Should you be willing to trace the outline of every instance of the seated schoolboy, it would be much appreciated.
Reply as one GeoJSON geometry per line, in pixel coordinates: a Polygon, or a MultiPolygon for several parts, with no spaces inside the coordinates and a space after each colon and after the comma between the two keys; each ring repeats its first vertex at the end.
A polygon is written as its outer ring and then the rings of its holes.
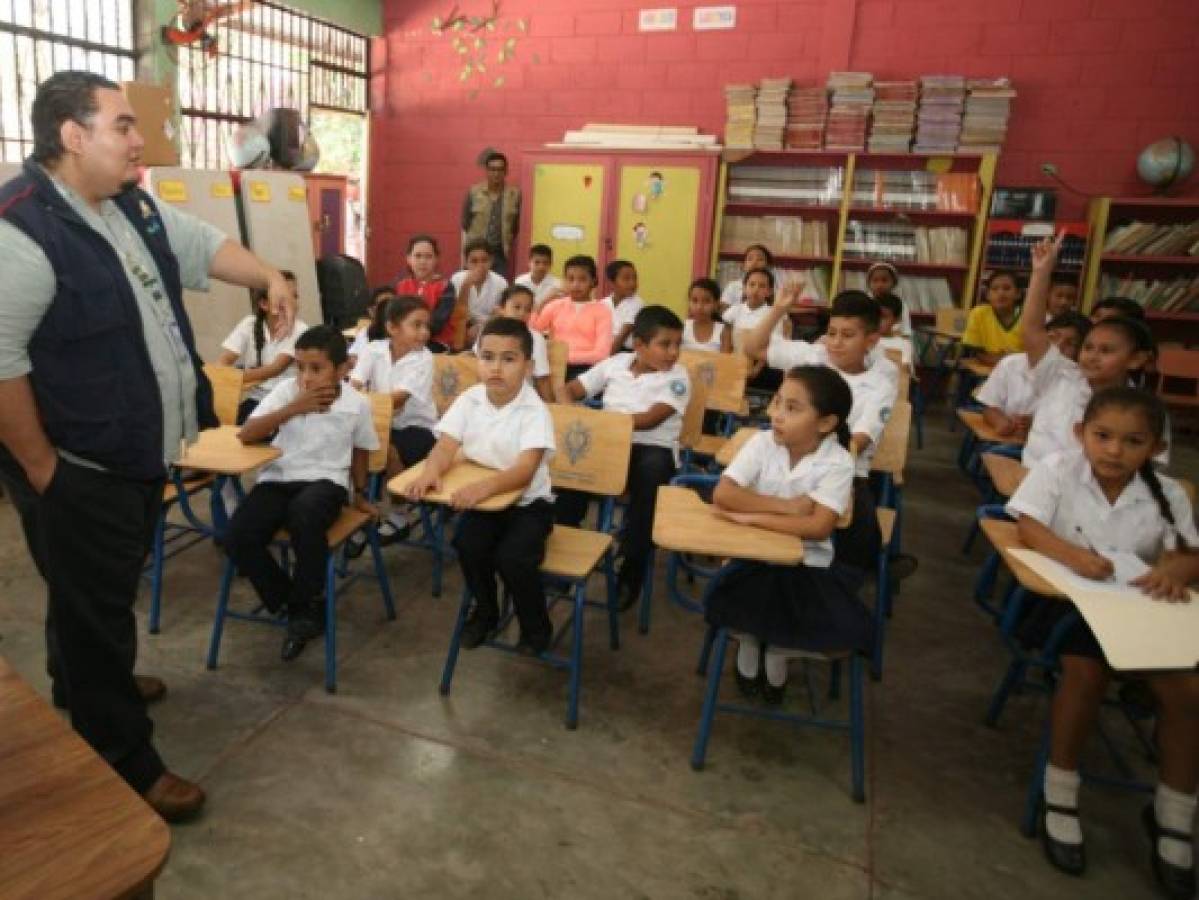
{"type": "Polygon", "coordinates": [[[445,289],[446,294],[454,294],[455,316],[464,316],[467,323],[463,344],[450,348],[456,350],[472,346],[483,323],[489,319],[508,283],[506,279],[491,269],[493,258],[490,244],[483,238],[468,241],[463,252],[465,267],[452,275],[445,289]]]}
{"type": "MultiPolygon", "coordinates": [[[[531,367],[529,377],[529,382],[544,402],[553,402],[553,392],[550,377],[551,373],[546,339],[542,334],[533,331],[532,338],[531,367]]],[[[495,313],[495,317],[512,319],[527,325],[534,308],[534,295],[532,290],[523,285],[515,284],[504,290],[495,313]]],[[[475,344],[472,350],[473,354],[479,357],[481,337],[475,344]]]]}
{"type": "Polygon", "coordinates": [[[426,461],[424,470],[407,495],[416,502],[437,485],[460,451],[469,460],[498,471],[492,477],[456,491],[452,498],[453,508],[464,511],[454,541],[463,573],[476,601],[462,633],[462,646],[474,649],[492,634],[499,619],[496,580],[497,571],[511,596],[520,628],[518,648],[533,655],[547,651],[552,634],[539,569],[554,519],[548,461],[555,448],[553,422],[546,405],[528,383],[532,362],[533,338],[526,325],[516,318],[496,317],[484,325],[477,352],[480,383],[461,393],[437,425],[438,441],[426,461]],[[504,511],[484,512],[474,508],[490,496],[523,488],[518,502],[504,511]]]}
{"type": "Polygon", "coordinates": [[[1078,303],[1078,286],[1074,276],[1062,273],[1055,273],[1050,279],[1050,291],[1046,303],[1046,322],[1064,314],[1077,311],[1078,303]]]}
{"type": "Polygon", "coordinates": [[[893,293],[887,293],[875,298],[879,304],[880,324],[879,329],[880,337],[876,352],[885,354],[889,350],[899,351],[901,365],[909,370],[912,370],[913,350],[911,337],[903,334],[902,329],[903,316],[905,307],[901,299],[893,293]]]}
{"type": "MultiPolygon", "coordinates": [[[[983,412],[984,420],[999,434],[1006,437],[1019,437],[1027,434],[1038,399],[1034,390],[1033,378],[1026,353],[1010,354],[1001,359],[976,393],[976,398],[984,407],[983,412]]],[[[1091,326],[1090,320],[1078,313],[1068,312],[1051,319],[1047,326],[1049,340],[1065,358],[1076,361],[1080,347],[1091,326]]]]}
{"type": "Polygon", "coordinates": [[[350,345],[348,353],[352,370],[357,361],[365,352],[369,343],[386,337],[385,311],[388,303],[398,295],[390,286],[381,286],[374,289],[365,315],[370,320],[367,325],[359,329],[350,345]]]}
{"type": "Polygon", "coordinates": [[[970,311],[962,338],[962,345],[984,364],[994,366],[1005,354],[1023,351],[1023,331],[1021,327],[1021,293],[1015,274],[1005,270],[995,270],[988,279],[985,302],[975,307],[970,311]]]}
{"type": "Polygon", "coordinates": [[[553,256],[551,248],[545,244],[535,244],[529,250],[529,271],[514,280],[514,284],[529,288],[534,294],[535,308],[539,308],[542,304],[558,295],[562,289],[562,282],[550,272],[553,256]]]}
{"type": "MultiPolygon", "coordinates": [[[[607,358],[559,389],[559,402],[568,403],[603,393],[604,409],[631,414],[634,423],[633,443],[627,486],[629,501],[625,517],[622,544],[623,563],[618,578],[623,610],[635,604],[646,576],[657,490],[675,476],[678,462],[678,442],[684,413],[691,393],[688,370],[678,363],[683,331],[682,321],[668,308],[656,305],[645,307],[636,316],[632,332],[633,350],[607,358]]],[[[558,522],[578,526],[587,511],[587,494],[562,490],[557,501],[558,522]]]]}
{"type": "Polygon", "coordinates": [[[352,497],[354,506],[373,515],[378,513],[365,498],[368,457],[379,446],[368,399],[342,383],[348,369],[346,341],[335,328],[323,324],[306,330],[295,342],[296,376],[282,381],[260,403],[237,435],[245,445],[269,440],[283,455],[260,471],[256,484],[231,518],[223,547],[241,574],[249,578],[260,600],[271,613],[287,612],[288,624],[281,655],[286,662],[299,655],[307,641],[324,633],[324,591],[327,547],[326,532],[352,497]],[[296,565],[291,576],[276,560],[270,546],[280,528],[286,528],[296,565]]]}

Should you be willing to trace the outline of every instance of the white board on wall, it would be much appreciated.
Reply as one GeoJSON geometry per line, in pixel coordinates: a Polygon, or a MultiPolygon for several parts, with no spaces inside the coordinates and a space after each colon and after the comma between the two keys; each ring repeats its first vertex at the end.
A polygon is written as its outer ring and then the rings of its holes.
{"type": "Polygon", "coordinates": [[[240,178],[240,196],[246,231],[246,242],[253,252],[277,268],[290,270],[296,274],[300,300],[299,317],[310,326],[323,321],[315,269],[312,232],[307,202],[307,189],[302,176],[289,172],[242,171],[240,178]]]}
{"type": "MultiPolygon", "coordinates": [[[[232,181],[228,172],[166,167],[153,167],[146,170],[146,188],[160,204],[165,203],[208,222],[235,240],[242,241],[232,181]]],[[[206,362],[214,362],[220,354],[220,344],[242,318],[251,312],[249,290],[212,279],[208,293],[184,291],[184,303],[196,337],[197,350],[206,362]]]]}

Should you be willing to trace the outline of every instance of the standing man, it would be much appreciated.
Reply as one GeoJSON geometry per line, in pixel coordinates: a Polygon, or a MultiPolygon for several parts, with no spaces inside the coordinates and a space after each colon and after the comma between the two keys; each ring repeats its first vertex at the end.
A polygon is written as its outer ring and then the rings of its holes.
{"type": "Polygon", "coordinates": [[[29,551],[48,588],[48,659],[56,700],[68,708],[73,726],[163,818],[174,822],[195,815],[204,803],[203,789],[167,771],[152,744],[146,701],[166,691],[157,679],[135,679],[136,623],[132,609],[162,498],[167,465],[177,459],[182,439],[194,440],[199,428],[215,425],[210,385],[204,377],[182,301],[183,287],[204,291],[210,275],[229,283],[264,290],[291,329],[290,290],[279,272],[209,225],[155,201],[137,187],[143,142],[130,104],[114,82],[87,72],[60,72],[41,83],[32,107],[33,151],[21,174],[0,188],[0,256],[5,262],[0,288],[0,479],[20,515],[29,551]]]}
{"type": "Polygon", "coordinates": [[[503,153],[492,150],[484,151],[483,160],[487,174],[486,181],[475,184],[467,191],[462,210],[462,247],[475,239],[485,239],[492,249],[492,270],[510,281],[514,243],[520,211],[521,197],[519,188],[505,185],[509,162],[503,153]]]}

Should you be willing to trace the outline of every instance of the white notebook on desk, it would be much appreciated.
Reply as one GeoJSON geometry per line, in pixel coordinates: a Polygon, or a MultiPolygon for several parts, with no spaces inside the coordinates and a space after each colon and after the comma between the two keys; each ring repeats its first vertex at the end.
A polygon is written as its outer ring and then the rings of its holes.
{"type": "Polygon", "coordinates": [[[1126,582],[1146,571],[1144,563],[1130,554],[1114,554],[1115,578],[1102,582],[1084,578],[1063,565],[1032,550],[1012,550],[1012,555],[1070,598],[1094,633],[1110,665],[1117,670],[1191,669],[1199,665],[1199,595],[1191,590],[1190,601],[1173,603],[1152,598],[1126,582]]]}

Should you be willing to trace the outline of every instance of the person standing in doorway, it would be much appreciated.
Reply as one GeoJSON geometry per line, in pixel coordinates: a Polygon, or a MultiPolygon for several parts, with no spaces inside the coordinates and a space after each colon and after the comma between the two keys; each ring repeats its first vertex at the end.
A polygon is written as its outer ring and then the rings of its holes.
{"type": "Polygon", "coordinates": [[[464,200],[461,219],[463,248],[472,240],[485,239],[492,249],[492,270],[510,281],[514,241],[518,227],[521,202],[520,188],[506,184],[509,166],[506,155],[491,149],[484,151],[482,161],[487,173],[486,180],[475,184],[468,191],[464,200]]]}
{"type": "Polygon", "coordinates": [[[183,289],[206,290],[209,277],[265,292],[280,333],[290,332],[294,316],[290,287],[279,272],[208,224],[156,201],[137,187],[144,143],[131,107],[116,83],[87,71],[57,72],[39,86],[32,108],[33,151],[20,175],[0,187],[0,258],[5,259],[0,294],[0,480],[20,515],[29,551],[48,587],[47,646],[54,700],[69,711],[73,728],[167,821],[195,816],[206,799],[202,788],[168,771],[154,747],[146,703],[166,693],[161,680],[135,677],[136,625],[133,606],[162,498],[167,469],[200,428],[216,426],[211,387],[204,375],[182,299],[183,289]]]}

